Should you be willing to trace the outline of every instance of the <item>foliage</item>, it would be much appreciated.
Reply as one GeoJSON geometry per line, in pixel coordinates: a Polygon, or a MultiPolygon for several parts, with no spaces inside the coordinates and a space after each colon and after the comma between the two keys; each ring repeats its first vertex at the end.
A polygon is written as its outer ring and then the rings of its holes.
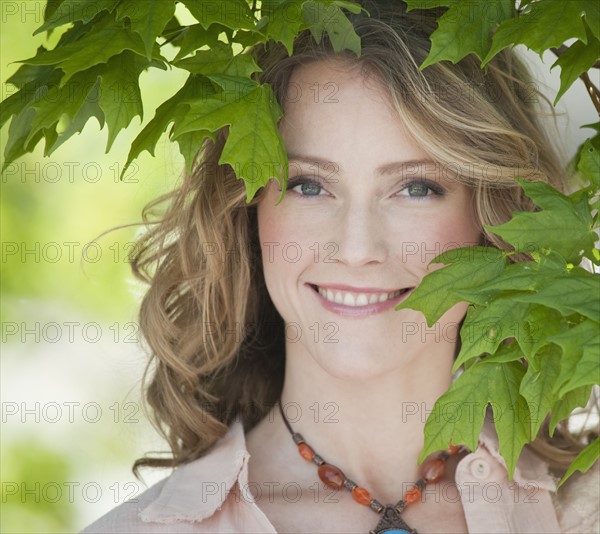
{"type": "Polygon", "coordinates": [[[139,84],[139,74],[148,69],[183,69],[189,72],[186,82],[178,92],[159,106],[154,117],[134,139],[121,177],[134,159],[146,150],[154,155],[156,143],[165,131],[176,141],[189,168],[203,140],[228,125],[229,133],[220,161],[231,165],[239,178],[245,180],[248,202],[273,175],[284,185],[287,180],[287,157],[277,125],[282,113],[268,85],[257,83],[252,75],[260,70],[249,54],[236,53],[244,46],[275,40],[283,43],[290,51],[294,37],[308,27],[318,41],[326,31],[336,50],[348,49],[360,55],[360,41],[342,10],[360,12],[359,4],[343,0],[308,0],[264,1],[259,9],[243,0],[223,0],[216,2],[185,0],[180,1],[198,22],[183,26],[175,15],[175,0],[133,2],[129,0],[52,0],[47,3],[44,23],[36,32],[51,31],[64,25],[70,25],[53,50],[39,49],[35,56],[22,61],[23,66],[7,81],[20,89],[0,104],[0,127],[12,117],[2,170],[22,155],[32,151],[40,140],[45,140],[45,155],[49,155],[70,137],[81,131],[88,120],[94,117],[102,127],[106,123],[108,130],[107,152],[120,131],[128,126],[136,116],[143,117],[143,105],[139,84]],[[162,54],[167,43],[179,49],[171,61],[162,54]]]}
{"type": "MultiPolygon", "coordinates": [[[[243,0],[139,0],[48,0],[43,23],[35,33],[68,27],[52,50],[41,46],[8,81],[19,90],[0,104],[0,126],[11,120],[3,167],[32,151],[43,138],[48,156],[94,118],[108,129],[107,152],[120,132],[145,113],[138,78],[149,69],[187,71],[187,80],[177,92],[158,106],[153,117],[134,139],[122,172],[146,150],[152,155],[163,132],[178,145],[189,169],[202,141],[227,126],[229,134],[219,163],[228,163],[245,183],[248,203],[271,176],[279,179],[283,196],[287,179],[287,155],[276,124],[282,115],[269,86],[256,82],[257,65],[244,47],[273,40],[282,43],[291,54],[296,35],[307,28],[318,42],[326,32],[336,51],[348,50],[360,56],[360,41],[345,14],[361,12],[361,4],[344,0],[263,0],[260,4],[243,0]],[[196,20],[184,25],[175,14],[178,3],[196,20]]],[[[462,346],[455,368],[464,364],[464,371],[437,403],[427,422],[423,457],[451,441],[475,447],[485,413],[480,408],[473,417],[444,418],[444,408],[456,402],[466,406],[493,407],[500,446],[511,476],[523,445],[535,437],[548,413],[552,433],[558,422],[587,401],[592,385],[599,382],[599,277],[580,267],[584,259],[600,265],[597,248],[600,136],[584,143],[575,164],[585,186],[567,197],[540,183],[518,182],[540,211],[515,214],[511,221],[489,229],[514,247],[513,253],[482,247],[450,251],[433,260],[447,266],[432,273],[401,306],[422,310],[431,325],[452,304],[465,299],[470,305],[461,333],[462,346]],[[531,260],[515,263],[509,258],[515,254],[528,254],[531,260]]],[[[409,9],[444,8],[422,69],[441,60],[455,63],[471,53],[477,55],[483,69],[500,50],[521,43],[540,55],[550,48],[558,57],[555,65],[561,68],[561,85],[555,103],[579,77],[584,81],[600,113],[600,97],[586,73],[597,64],[600,53],[600,6],[592,0],[499,0],[473,2],[469,0],[407,0],[409,9]]],[[[595,444],[575,461],[569,472],[587,469],[599,453],[595,444]]]]}
{"type": "MultiPolygon", "coordinates": [[[[471,247],[449,250],[431,261],[447,266],[429,274],[415,290],[397,309],[410,308],[422,310],[430,326],[457,302],[466,301],[470,303],[460,334],[462,347],[452,369],[456,371],[463,365],[467,368],[437,401],[425,427],[425,446],[421,458],[447,445],[451,441],[475,448],[488,405],[491,404],[501,453],[511,474],[524,445],[536,437],[545,418],[550,415],[550,433],[554,433],[557,423],[579,406],[585,406],[590,396],[592,386],[600,381],[600,298],[600,276],[578,266],[583,258],[600,265],[594,244],[597,239],[598,211],[593,217],[590,201],[598,195],[599,154],[588,139],[583,148],[578,170],[591,184],[567,197],[542,182],[518,182],[541,211],[516,213],[509,222],[489,229],[515,248],[506,253],[491,247],[471,247]],[[509,260],[515,254],[528,254],[532,260],[515,262],[509,260]],[[460,405],[460,414],[452,408],[460,405]]],[[[572,471],[589,461],[589,454],[571,466],[572,471]]]]}
{"type": "MultiPolygon", "coordinates": [[[[594,245],[598,241],[600,178],[600,138],[597,134],[582,145],[575,160],[578,176],[587,185],[566,197],[545,183],[518,181],[527,196],[532,199],[540,211],[513,214],[511,221],[488,229],[514,248],[505,254],[495,248],[477,247],[450,250],[431,261],[446,266],[429,274],[398,309],[413,308],[423,312],[430,326],[455,303],[466,300],[470,305],[460,333],[462,347],[452,370],[466,367],[447,392],[439,398],[425,426],[425,445],[420,459],[452,442],[475,448],[488,406],[492,408],[500,449],[511,477],[523,446],[535,438],[547,416],[551,436],[560,420],[567,418],[575,408],[587,405],[593,385],[600,383],[600,276],[580,267],[583,261],[600,266],[600,255],[594,245]],[[530,261],[512,262],[511,255],[527,255],[530,261]],[[450,409],[461,405],[462,414],[450,409]]],[[[471,53],[479,57],[483,69],[500,50],[520,43],[541,55],[550,48],[559,57],[553,66],[561,67],[561,85],[554,104],[579,77],[583,79],[599,112],[600,95],[586,73],[600,58],[600,4],[583,0],[525,0],[517,10],[511,0],[472,3],[459,0],[408,0],[409,9],[447,7],[431,37],[431,50],[420,69],[444,59],[456,63],[471,53]],[[575,38],[573,44],[565,48],[564,41],[575,38]]],[[[586,471],[600,455],[597,442],[588,446],[571,465],[561,484],[576,470],[586,471]]],[[[588,125],[598,131],[598,124],[588,125]]]]}

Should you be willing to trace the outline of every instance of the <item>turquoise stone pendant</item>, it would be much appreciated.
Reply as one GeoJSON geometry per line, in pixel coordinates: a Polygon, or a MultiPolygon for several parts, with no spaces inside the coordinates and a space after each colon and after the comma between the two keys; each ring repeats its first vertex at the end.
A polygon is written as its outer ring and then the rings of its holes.
{"type": "Polygon", "coordinates": [[[408,526],[403,520],[399,512],[392,506],[388,505],[384,509],[382,513],[382,517],[375,529],[371,530],[369,534],[418,534],[417,531],[408,526]]]}

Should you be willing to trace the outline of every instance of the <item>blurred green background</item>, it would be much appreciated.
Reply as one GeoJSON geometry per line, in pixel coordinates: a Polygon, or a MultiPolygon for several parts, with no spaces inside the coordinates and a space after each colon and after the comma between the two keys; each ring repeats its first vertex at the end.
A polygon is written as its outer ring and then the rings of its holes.
{"type": "MultiPolygon", "coordinates": [[[[43,158],[43,141],[35,152],[10,165],[1,177],[2,299],[0,309],[2,325],[1,391],[2,409],[2,431],[0,439],[2,493],[0,531],[4,533],[77,532],[99,516],[146,488],[131,473],[132,462],[149,450],[167,450],[145,419],[140,401],[140,379],[147,357],[139,345],[136,321],[137,305],[144,288],[131,277],[127,256],[139,227],[114,230],[85,249],[86,245],[111,228],[140,221],[142,208],[149,200],[176,186],[184,164],[176,148],[164,140],[157,146],[156,159],[145,153],[129,170],[123,183],[117,180],[130,145],[141,124],[137,117],[129,129],[120,133],[109,155],[104,154],[107,136],[94,120],[49,158],[43,158]]],[[[46,1],[0,2],[0,36],[2,100],[17,90],[5,82],[20,66],[14,61],[32,57],[40,45],[52,46],[60,34],[31,36],[41,24],[46,1]]],[[[154,70],[141,75],[145,123],[151,119],[158,105],[182,85],[186,72],[154,70]]],[[[4,152],[9,124],[0,130],[0,149],[4,152]]],[[[151,483],[168,473],[148,473],[146,482],[151,483]]]]}
{"type": "MultiPolygon", "coordinates": [[[[117,180],[129,146],[140,126],[136,118],[130,128],[120,133],[110,154],[105,156],[106,131],[100,131],[97,123],[90,121],[81,135],[73,137],[49,158],[42,158],[42,142],[35,154],[19,159],[1,177],[2,300],[0,308],[2,327],[1,387],[2,431],[0,438],[2,497],[0,519],[1,533],[50,533],[75,532],[117,505],[145,489],[129,471],[134,460],[146,452],[167,449],[145,420],[141,404],[139,382],[146,360],[136,327],[137,304],[144,288],[132,280],[126,258],[137,228],[120,229],[103,236],[82,255],[85,246],[111,227],[139,222],[142,207],[151,199],[177,185],[184,163],[176,149],[164,140],[158,145],[155,159],[146,153],[134,163],[124,183],[117,180]]],[[[5,82],[19,66],[14,61],[33,56],[38,46],[46,42],[44,35],[31,36],[41,23],[45,1],[10,2],[0,1],[0,75],[3,100],[15,90],[5,82]]],[[[565,159],[570,157],[590,131],[579,130],[579,125],[594,121],[594,110],[581,84],[575,84],[558,108],[567,110],[558,125],[565,159]]],[[[174,93],[183,83],[185,72],[150,71],[140,77],[145,110],[144,123],[151,119],[158,104],[174,93]]],[[[546,76],[554,57],[545,57],[545,66],[529,53],[539,76],[546,76]]],[[[545,92],[553,98],[558,84],[558,68],[547,79],[550,86],[545,92]]],[[[146,483],[152,483],[169,473],[159,472],[145,474],[146,483]]],[[[0,148],[3,152],[9,127],[0,130],[0,148]]]]}

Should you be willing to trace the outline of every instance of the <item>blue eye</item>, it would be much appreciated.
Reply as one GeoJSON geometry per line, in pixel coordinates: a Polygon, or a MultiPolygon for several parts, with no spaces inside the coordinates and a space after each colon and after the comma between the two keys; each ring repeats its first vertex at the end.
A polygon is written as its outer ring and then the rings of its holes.
{"type": "Polygon", "coordinates": [[[417,199],[422,199],[433,196],[440,196],[444,194],[444,190],[435,184],[423,181],[413,181],[404,186],[401,191],[400,196],[406,196],[417,199]]]}
{"type": "Polygon", "coordinates": [[[319,196],[322,189],[324,188],[318,182],[305,178],[291,179],[287,184],[286,191],[295,189],[300,186],[300,191],[294,191],[303,196],[319,196]]]}
{"type": "Polygon", "coordinates": [[[426,185],[422,183],[414,183],[409,185],[406,189],[409,196],[424,197],[428,195],[428,192],[432,190],[426,185]]]}

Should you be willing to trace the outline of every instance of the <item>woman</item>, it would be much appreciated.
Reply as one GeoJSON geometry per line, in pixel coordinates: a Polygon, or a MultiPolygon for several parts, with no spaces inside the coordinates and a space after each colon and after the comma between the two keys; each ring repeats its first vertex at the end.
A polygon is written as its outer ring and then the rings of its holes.
{"type": "Polygon", "coordinates": [[[280,45],[255,50],[262,82],[271,84],[285,114],[279,126],[290,160],[290,177],[284,199],[274,179],[246,206],[244,186],[227,166],[217,166],[226,133],[204,147],[195,170],[168,199],[171,203],[161,223],[142,239],[133,270],[151,285],[141,308],[141,323],[156,361],[146,395],[157,423],[172,447],[173,460],[141,458],[135,466],[177,466],[173,474],[130,503],[125,503],[83,531],[90,532],[587,532],[598,528],[596,504],[581,501],[581,494],[595,483],[589,475],[555,493],[556,481],[543,458],[526,448],[509,482],[491,422],[486,421],[476,452],[454,447],[418,466],[425,420],[436,399],[450,387],[459,325],[467,309],[464,302],[453,307],[429,330],[420,312],[394,309],[422,281],[432,257],[449,248],[479,244],[507,246],[482,228],[509,220],[512,211],[532,209],[513,181],[516,175],[566,187],[561,165],[536,121],[524,67],[510,51],[498,55],[484,75],[476,59],[467,58],[456,66],[436,64],[419,73],[435,23],[434,13],[401,14],[399,4],[389,9],[366,5],[372,17],[354,16],[353,24],[362,41],[362,58],[334,53],[326,40],[318,46],[308,34],[299,36],[291,58],[280,45]],[[579,509],[571,507],[570,500],[577,492],[579,509]]]}

